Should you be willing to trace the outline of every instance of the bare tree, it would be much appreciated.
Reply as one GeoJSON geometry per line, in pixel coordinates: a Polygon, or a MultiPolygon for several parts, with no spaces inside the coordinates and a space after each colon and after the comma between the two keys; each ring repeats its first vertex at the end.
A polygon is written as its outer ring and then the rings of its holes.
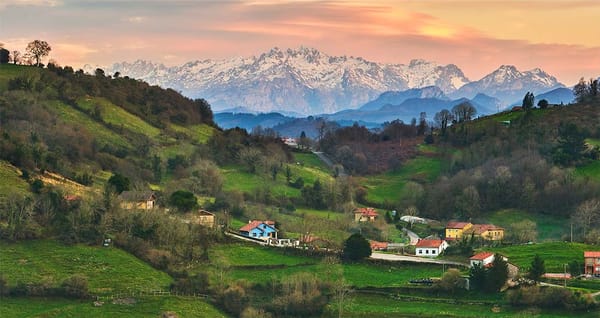
{"type": "Polygon", "coordinates": [[[460,122],[468,121],[470,120],[476,115],[477,111],[476,109],[471,103],[467,102],[463,102],[453,107],[452,111],[455,116],[457,121],[460,122]]]}
{"type": "Polygon", "coordinates": [[[592,199],[582,203],[577,209],[575,213],[572,216],[574,224],[578,226],[582,229],[582,235],[585,237],[589,229],[596,225],[600,225],[600,201],[596,199],[592,199]]]}
{"type": "Polygon", "coordinates": [[[51,48],[49,44],[45,41],[37,40],[33,40],[35,41],[30,42],[27,47],[26,50],[35,60],[36,61],[36,65],[39,66],[42,58],[48,55],[51,50],[51,48]]]}
{"type": "Polygon", "coordinates": [[[17,51],[19,50],[14,50],[13,52],[12,50],[11,59],[12,61],[15,65],[19,63],[21,59],[21,52],[17,51]]]}
{"type": "Polygon", "coordinates": [[[450,122],[454,119],[454,115],[448,110],[446,109],[442,109],[441,111],[435,114],[434,119],[435,123],[439,126],[442,135],[444,135],[449,122],[450,122]]]}

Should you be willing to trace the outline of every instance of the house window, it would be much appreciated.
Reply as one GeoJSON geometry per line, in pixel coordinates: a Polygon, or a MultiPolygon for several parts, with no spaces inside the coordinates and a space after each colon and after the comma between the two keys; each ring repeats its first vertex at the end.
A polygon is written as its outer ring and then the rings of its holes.
{"type": "Polygon", "coordinates": [[[429,250],[425,250],[426,254],[429,254],[429,250]]]}
{"type": "Polygon", "coordinates": [[[436,250],[432,250],[432,254],[436,254],[436,250]]]}
{"type": "Polygon", "coordinates": [[[422,250],[418,250],[418,254],[422,254],[422,250]]]}

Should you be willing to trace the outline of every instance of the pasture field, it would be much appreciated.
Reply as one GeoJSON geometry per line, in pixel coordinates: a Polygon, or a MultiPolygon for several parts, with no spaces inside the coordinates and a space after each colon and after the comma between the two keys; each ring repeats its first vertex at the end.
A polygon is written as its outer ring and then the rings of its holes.
{"type": "Polygon", "coordinates": [[[0,90],[6,90],[8,85],[9,80],[18,76],[28,77],[29,76],[38,76],[39,78],[39,73],[40,69],[36,67],[32,66],[29,67],[25,66],[9,64],[0,64],[0,90]]]}
{"type": "Polygon", "coordinates": [[[144,121],[137,116],[130,113],[124,109],[115,105],[104,98],[92,97],[87,98],[78,99],[77,103],[80,107],[93,113],[97,106],[100,113],[100,117],[106,122],[117,127],[122,127],[131,131],[145,135],[152,138],[156,137],[160,134],[160,130],[144,121]]]}
{"type": "MultiPolygon", "coordinates": [[[[225,180],[223,189],[228,191],[235,190],[250,193],[263,189],[267,189],[275,196],[300,197],[300,189],[292,187],[287,184],[285,173],[286,165],[279,171],[274,181],[270,174],[262,172],[253,173],[247,172],[242,165],[230,165],[220,168],[225,180]]],[[[300,156],[295,159],[299,164],[287,164],[290,168],[292,176],[291,181],[293,182],[300,176],[303,180],[305,185],[310,186],[318,179],[322,184],[332,182],[333,178],[326,168],[322,162],[314,154],[296,153],[293,156],[300,156]]]]}
{"type": "Polygon", "coordinates": [[[189,297],[177,297],[173,296],[161,297],[146,296],[141,298],[135,298],[136,302],[132,304],[113,304],[110,300],[104,301],[104,305],[100,307],[94,307],[91,300],[84,301],[55,298],[3,298],[0,302],[0,311],[3,317],[25,318],[42,317],[46,318],[59,317],[87,317],[91,318],[110,317],[129,317],[133,318],[158,317],[164,312],[169,311],[175,312],[180,317],[204,317],[208,318],[227,317],[212,305],[202,300],[189,297]]]}
{"type": "Polygon", "coordinates": [[[196,142],[204,144],[211,138],[214,132],[214,128],[204,124],[194,125],[188,126],[186,127],[174,124],[169,124],[169,128],[178,133],[182,133],[189,137],[196,142]]]}
{"type": "Polygon", "coordinates": [[[270,247],[266,247],[255,244],[250,245],[251,243],[236,243],[232,244],[225,244],[217,245],[209,251],[209,259],[222,259],[232,266],[256,266],[279,265],[294,265],[310,263],[317,264],[319,260],[301,256],[285,254],[282,250],[270,247]]]}
{"type": "Polygon", "coordinates": [[[512,209],[506,209],[504,210],[500,210],[493,213],[487,218],[489,222],[509,230],[510,225],[525,220],[529,220],[537,223],[538,241],[555,241],[560,240],[569,233],[569,220],[565,218],[562,218],[550,215],[545,215],[530,213],[524,211],[512,209]]]}
{"type": "MultiPolygon", "coordinates": [[[[407,317],[483,317],[513,318],[515,317],[524,318],[532,317],[545,318],[571,317],[574,313],[567,311],[543,311],[539,309],[516,309],[503,305],[504,301],[501,299],[494,303],[499,305],[481,304],[463,304],[449,303],[442,301],[438,301],[434,298],[427,299],[425,298],[421,301],[411,301],[397,300],[390,297],[378,295],[356,294],[351,296],[352,300],[349,304],[345,306],[344,317],[374,317],[378,318],[407,317]]],[[[578,312],[576,317],[587,318],[598,317],[600,311],[597,310],[589,312],[578,312]]]]}
{"type": "Polygon", "coordinates": [[[6,196],[11,193],[20,194],[20,195],[28,193],[29,186],[27,182],[20,177],[21,173],[18,169],[7,162],[3,161],[0,161],[0,197],[6,196]]]}
{"type": "MultiPolygon", "coordinates": [[[[286,254],[284,250],[270,247],[264,247],[256,245],[238,243],[234,244],[218,245],[209,252],[210,259],[218,259],[230,266],[230,277],[236,279],[243,279],[251,282],[262,283],[278,278],[284,277],[301,272],[309,272],[326,279],[325,268],[319,257],[314,257],[286,254]]],[[[344,276],[350,284],[356,287],[399,287],[408,285],[411,279],[441,277],[444,269],[449,267],[436,264],[396,263],[387,265],[360,263],[342,264],[344,276]]]]}
{"type": "Polygon", "coordinates": [[[94,120],[87,115],[59,101],[50,101],[48,106],[51,106],[61,119],[68,123],[79,125],[86,128],[89,133],[94,135],[102,143],[126,148],[130,148],[129,142],[119,134],[107,128],[94,120]]]}
{"type": "Polygon", "coordinates": [[[161,272],[126,252],[114,247],[97,247],[81,245],[66,246],[51,240],[39,240],[16,243],[8,243],[0,240],[0,249],[2,253],[2,260],[0,264],[0,271],[6,278],[10,286],[14,286],[19,282],[26,283],[47,282],[54,286],[60,285],[64,279],[74,274],[81,274],[87,276],[90,293],[98,295],[106,295],[127,291],[167,289],[172,280],[166,273],[161,272]]]}
{"type": "Polygon", "coordinates": [[[294,157],[295,163],[299,163],[302,166],[315,168],[325,172],[330,170],[330,168],[316,155],[312,153],[294,152],[294,157]]]}
{"type": "Polygon", "coordinates": [[[397,202],[402,199],[404,187],[408,181],[414,181],[418,183],[423,183],[430,182],[439,176],[442,166],[442,160],[436,157],[419,155],[415,158],[408,161],[400,168],[390,172],[371,176],[358,178],[360,182],[364,185],[368,192],[367,199],[372,202],[382,203],[385,202],[397,202]]]}
{"type": "Polygon", "coordinates": [[[600,246],[589,245],[581,243],[555,242],[545,242],[547,243],[528,244],[494,248],[488,248],[494,252],[498,252],[508,258],[509,262],[518,266],[523,272],[529,268],[534,257],[537,253],[545,262],[546,272],[553,273],[561,273],[565,270],[563,265],[575,260],[581,263],[583,262],[583,252],[587,250],[598,250],[600,246]]]}
{"type": "Polygon", "coordinates": [[[585,177],[596,180],[596,181],[600,181],[600,160],[596,160],[586,165],[578,167],[574,170],[576,175],[581,177],[585,177]]]}

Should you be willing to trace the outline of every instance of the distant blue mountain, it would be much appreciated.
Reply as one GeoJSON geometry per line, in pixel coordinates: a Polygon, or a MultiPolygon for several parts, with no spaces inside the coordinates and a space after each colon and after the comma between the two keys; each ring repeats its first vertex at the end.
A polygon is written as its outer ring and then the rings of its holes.
{"type": "MultiPolygon", "coordinates": [[[[357,110],[346,110],[328,115],[323,116],[329,120],[337,122],[362,120],[361,121],[373,123],[382,123],[398,119],[408,123],[414,118],[419,118],[421,112],[425,112],[430,121],[436,113],[443,109],[451,110],[455,106],[464,102],[470,102],[477,110],[477,115],[484,115],[494,113],[498,111],[500,103],[498,99],[483,94],[479,94],[471,100],[465,98],[461,98],[453,100],[433,98],[411,98],[405,99],[399,104],[386,104],[376,110],[372,110],[361,108],[357,110]]],[[[375,106],[370,106],[369,109],[375,106]]]]}
{"type": "Polygon", "coordinates": [[[263,113],[257,114],[245,113],[224,112],[214,114],[214,120],[221,128],[228,129],[238,127],[246,129],[249,133],[255,126],[260,126],[264,128],[271,128],[275,126],[296,119],[294,118],[285,116],[279,113],[263,113]]]}
{"type": "Polygon", "coordinates": [[[553,90],[552,90],[542,94],[535,96],[535,100],[537,101],[545,99],[551,104],[562,104],[560,103],[567,104],[574,102],[575,97],[572,90],[568,88],[558,88],[553,90]]]}
{"type": "Polygon", "coordinates": [[[448,99],[440,88],[432,86],[421,88],[415,88],[402,91],[388,91],[380,94],[378,98],[367,103],[360,107],[359,110],[364,111],[371,111],[378,110],[387,105],[398,105],[409,99],[422,98],[434,98],[442,100],[448,100],[448,99]]]}

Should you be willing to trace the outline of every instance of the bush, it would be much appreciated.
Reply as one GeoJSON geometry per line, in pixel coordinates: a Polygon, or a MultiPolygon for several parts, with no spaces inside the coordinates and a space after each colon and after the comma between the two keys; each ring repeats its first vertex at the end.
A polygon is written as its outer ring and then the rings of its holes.
{"type": "Polygon", "coordinates": [[[88,282],[86,277],[80,274],[76,274],[64,280],[61,286],[64,296],[68,297],[77,298],[89,298],[88,282]]]}
{"type": "Polygon", "coordinates": [[[360,260],[367,257],[371,256],[371,250],[369,242],[360,234],[356,233],[350,236],[344,243],[343,256],[346,259],[355,261],[356,260],[360,260]]]}
{"type": "Polygon", "coordinates": [[[194,194],[188,191],[182,190],[178,190],[171,194],[169,200],[169,204],[177,209],[181,212],[185,212],[189,211],[198,206],[197,199],[194,194]]]}

